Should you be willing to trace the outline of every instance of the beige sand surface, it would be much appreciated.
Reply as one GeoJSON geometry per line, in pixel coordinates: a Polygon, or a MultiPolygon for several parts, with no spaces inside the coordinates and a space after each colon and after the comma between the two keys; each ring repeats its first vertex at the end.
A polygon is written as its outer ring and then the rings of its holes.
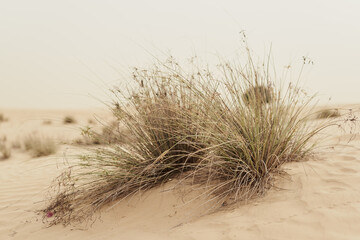
{"type": "MultiPolygon", "coordinates": [[[[100,218],[86,228],[55,226],[48,228],[42,222],[42,218],[33,212],[42,207],[47,188],[54,177],[58,175],[65,166],[65,159],[81,151],[78,147],[66,143],[79,136],[79,127],[87,124],[87,119],[93,116],[89,111],[59,111],[1,110],[10,121],[0,123],[0,136],[6,135],[9,142],[21,139],[23,135],[35,131],[54,137],[61,146],[57,154],[48,157],[34,158],[20,150],[14,150],[11,158],[0,162],[0,239],[162,239],[300,239],[360,239],[360,135],[346,134],[336,127],[327,130],[327,141],[313,160],[287,164],[283,168],[290,174],[286,178],[278,180],[278,189],[273,188],[263,197],[237,207],[233,209],[202,216],[206,207],[199,201],[184,204],[183,194],[176,191],[165,191],[171,187],[170,183],[129,200],[114,204],[103,210],[100,218]],[[79,122],[74,125],[62,125],[62,117],[68,114],[73,115],[79,122]],[[53,123],[49,125],[42,125],[43,119],[51,119],[53,123]]],[[[109,117],[100,110],[97,115],[109,117]]]]}

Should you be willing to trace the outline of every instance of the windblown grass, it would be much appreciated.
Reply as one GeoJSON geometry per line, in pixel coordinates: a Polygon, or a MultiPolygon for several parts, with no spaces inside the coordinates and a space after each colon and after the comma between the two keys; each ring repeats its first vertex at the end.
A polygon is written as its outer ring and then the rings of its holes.
{"type": "Polygon", "coordinates": [[[146,70],[135,69],[132,77],[137,86],[127,92],[119,88],[113,91],[116,100],[112,109],[114,115],[120,125],[125,127],[132,140],[125,142],[115,142],[104,147],[100,147],[86,155],[81,156],[79,161],[56,179],[53,186],[56,194],[51,198],[47,207],[43,210],[44,218],[51,216],[50,225],[59,223],[66,224],[83,221],[89,217],[97,210],[108,203],[157,186],[174,178],[202,187],[209,200],[214,202],[214,206],[219,206],[250,198],[263,193],[270,187],[274,176],[281,171],[280,166],[286,162],[303,160],[309,157],[315,145],[310,139],[332,122],[323,122],[319,125],[309,124],[307,117],[310,113],[311,98],[305,97],[295,83],[287,87],[275,86],[277,82],[269,72],[267,66],[257,67],[249,54],[248,62],[244,65],[233,65],[226,63],[218,65],[218,71],[212,72],[206,67],[192,66],[193,71],[186,71],[177,63],[171,59],[165,63],[156,64],[154,68],[146,70]]]}
{"type": "Polygon", "coordinates": [[[316,118],[319,119],[334,118],[339,117],[341,116],[338,110],[336,109],[324,109],[317,113],[317,114],[316,118]]]}
{"type": "Polygon", "coordinates": [[[32,156],[35,157],[47,156],[56,153],[57,149],[57,146],[54,140],[48,137],[42,137],[36,134],[30,134],[23,139],[23,144],[24,148],[26,151],[30,151],[32,156]]]}

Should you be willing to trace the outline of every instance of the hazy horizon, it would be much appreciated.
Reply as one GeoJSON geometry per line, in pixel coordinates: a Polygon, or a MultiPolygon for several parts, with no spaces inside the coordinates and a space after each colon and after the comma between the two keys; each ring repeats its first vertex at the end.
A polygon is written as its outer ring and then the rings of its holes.
{"type": "Polygon", "coordinates": [[[152,61],[151,53],[161,59],[167,51],[180,60],[190,57],[195,53],[206,61],[217,55],[231,58],[240,45],[239,31],[246,30],[250,47],[259,55],[266,54],[271,45],[276,67],[280,69],[286,65],[300,63],[302,55],[310,57],[315,63],[303,75],[304,86],[314,92],[318,92],[322,103],[326,103],[331,96],[331,103],[359,103],[360,83],[356,72],[360,59],[360,14],[360,2],[355,0],[335,1],[322,1],[318,0],[292,1],[279,0],[271,1],[188,1],[147,1],[143,0],[131,1],[96,1],[86,0],[70,1],[22,0],[22,1],[0,1],[0,108],[80,108],[103,107],[102,101],[109,101],[106,89],[129,80],[122,78],[132,66],[144,66],[152,61]]]}

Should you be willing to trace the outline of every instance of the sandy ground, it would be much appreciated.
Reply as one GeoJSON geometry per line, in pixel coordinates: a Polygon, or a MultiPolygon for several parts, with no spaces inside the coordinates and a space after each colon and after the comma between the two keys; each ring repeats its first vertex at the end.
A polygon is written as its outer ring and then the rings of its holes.
{"type": "MultiPolygon", "coordinates": [[[[61,147],[56,154],[48,157],[33,158],[26,152],[14,149],[11,159],[0,161],[0,239],[162,239],[317,239],[360,239],[360,135],[356,133],[357,129],[353,129],[353,134],[345,133],[336,127],[326,130],[327,140],[317,156],[309,161],[286,164],[284,168],[289,176],[278,181],[278,188],[271,189],[265,196],[230,210],[222,211],[207,215],[202,215],[206,206],[197,201],[186,204],[181,193],[167,190],[169,186],[163,186],[129,200],[115,203],[102,211],[100,218],[85,228],[56,226],[48,228],[34,211],[45,205],[43,201],[50,183],[65,167],[66,159],[82,150],[68,143],[80,136],[79,127],[88,125],[88,119],[95,116],[88,111],[59,111],[1,110],[10,121],[0,123],[0,137],[6,135],[8,143],[21,140],[24,135],[36,131],[40,134],[53,137],[61,147]],[[79,122],[73,125],[63,125],[62,120],[66,114],[74,116],[79,122]],[[42,123],[46,119],[51,119],[52,125],[46,125],[42,123]]],[[[106,119],[109,115],[99,110],[96,115],[106,119]]]]}

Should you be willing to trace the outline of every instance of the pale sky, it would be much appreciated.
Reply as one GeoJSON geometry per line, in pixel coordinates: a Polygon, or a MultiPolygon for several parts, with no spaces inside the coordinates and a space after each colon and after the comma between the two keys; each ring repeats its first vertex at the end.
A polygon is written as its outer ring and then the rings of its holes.
{"type": "Polygon", "coordinates": [[[360,103],[360,0],[354,0],[224,0],[220,1],[204,0],[128,0],[0,0],[0,108],[88,108],[102,106],[101,101],[108,101],[107,89],[116,84],[126,81],[121,73],[127,72],[131,66],[141,66],[152,61],[150,53],[160,57],[162,52],[170,52],[179,59],[190,57],[195,53],[206,60],[210,56],[219,55],[229,57],[240,47],[239,32],[245,29],[251,48],[260,55],[272,45],[272,52],[276,65],[280,68],[290,63],[299,63],[303,55],[309,56],[315,63],[304,75],[305,86],[314,92],[318,92],[323,100],[332,97],[331,103],[360,103]]]}

